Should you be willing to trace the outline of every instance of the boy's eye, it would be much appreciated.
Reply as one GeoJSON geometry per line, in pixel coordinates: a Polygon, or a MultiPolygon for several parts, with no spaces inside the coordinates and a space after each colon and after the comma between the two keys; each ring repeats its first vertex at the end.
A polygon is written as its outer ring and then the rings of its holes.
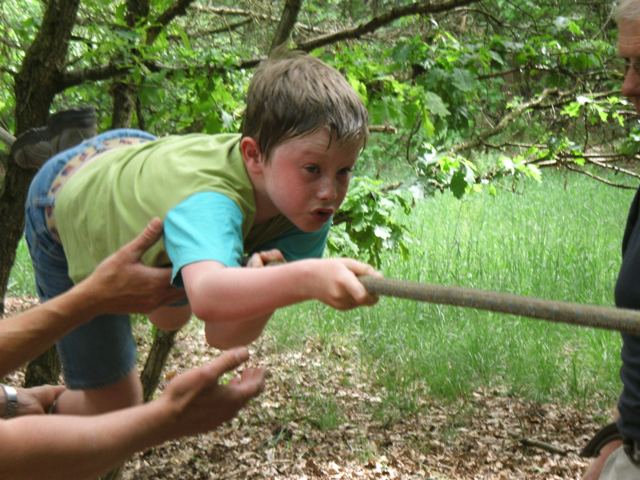
{"type": "Polygon", "coordinates": [[[304,166],[305,171],[306,171],[309,173],[314,173],[312,174],[319,173],[320,170],[318,166],[316,165],[308,165],[304,166]]]}
{"type": "Polygon", "coordinates": [[[353,168],[349,167],[347,167],[340,170],[339,170],[338,174],[341,175],[349,175],[353,172],[353,168]]]}

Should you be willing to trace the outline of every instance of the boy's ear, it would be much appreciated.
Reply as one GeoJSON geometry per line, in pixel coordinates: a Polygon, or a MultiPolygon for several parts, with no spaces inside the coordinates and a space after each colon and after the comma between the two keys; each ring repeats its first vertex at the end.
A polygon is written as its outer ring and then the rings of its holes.
{"type": "Polygon", "coordinates": [[[247,170],[253,173],[257,173],[261,172],[263,163],[260,148],[256,140],[251,137],[243,137],[240,141],[240,150],[247,170]]]}

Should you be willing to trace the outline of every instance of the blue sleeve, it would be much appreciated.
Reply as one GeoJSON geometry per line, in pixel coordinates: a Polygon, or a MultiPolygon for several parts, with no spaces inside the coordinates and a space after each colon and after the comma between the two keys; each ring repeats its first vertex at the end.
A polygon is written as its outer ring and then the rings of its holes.
{"type": "Polygon", "coordinates": [[[277,248],[281,251],[287,261],[291,261],[309,258],[318,258],[322,257],[325,248],[330,227],[333,224],[331,219],[318,230],[314,232],[304,232],[296,227],[294,227],[281,236],[258,247],[256,250],[261,251],[277,248]]]}
{"type": "Polygon", "coordinates": [[[172,263],[172,281],[175,285],[182,286],[182,280],[179,274],[182,267],[195,262],[211,260],[219,262],[226,266],[240,266],[243,250],[242,226],[243,216],[238,204],[223,194],[216,192],[200,192],[189,197],[170,210],[164,220],[164,242],[167,253],[172,263]]]}

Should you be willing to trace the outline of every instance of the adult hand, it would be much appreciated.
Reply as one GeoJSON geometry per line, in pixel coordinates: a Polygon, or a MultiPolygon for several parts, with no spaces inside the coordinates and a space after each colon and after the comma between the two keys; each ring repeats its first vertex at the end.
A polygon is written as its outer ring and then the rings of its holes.
{"type": "Polygon", "coordinates": [[[162,222],[157,218],[153,218],[140,235],[100,263],[92,275],[82,282],[103,305],[103,310],[112,313],[125,313],[136,312],[147,313],[162,305],[169,304],[185,297],[184,290],[173,287],[170,283],[171,269],[150,267],[143,265],[140,260],[143,254],[162,237],[162,222]]]}
{"type": "Polygon", "coordinates": [[[57,398],[65,390],[65,386],[58,386],[44,385],[25,389],[23,388],[17,388],[17,395],[18,403],[17,416],[47,413],[57,398]]]}
{"type": "Polygon", "coordinates": [[[233,418],[246,403],[264,390],[265,370],[258,368],[249,368],[225,384],[220,383],[220,376],[237,368],[250,357],[247,348],[236,348],[225,352],[210,363],[180,375],[170,382],[159,401],[165,402],[172,415],[173,421],[170,427],[170,437],[174,438],[185,435],[191,435],[208,431],[233,418]]]}
{"type": "Polygon", "coordinates": [[[381,277],[382,275],[370,265],[348,258],[338,258],[334,259],[325,259],[317,260],[318,266],[314,270],[317,274],[313,287],[316,293],[315,298],[332,307],[340,310],[344,310],[366,305],[374,305],[378,300],[377,296],[369,293],[357,277],[360,276],[369,275],[381,277]]]}
{"type": "Polygon", "coordinates": [[[252,254],[247,262],[246,267],[251,268],[257,268],[266,266],[272,263],[282,263],[286,262],[286,261],[282,253],[277,249],[270,249],[272,250],[257,252],[252,254]]]}

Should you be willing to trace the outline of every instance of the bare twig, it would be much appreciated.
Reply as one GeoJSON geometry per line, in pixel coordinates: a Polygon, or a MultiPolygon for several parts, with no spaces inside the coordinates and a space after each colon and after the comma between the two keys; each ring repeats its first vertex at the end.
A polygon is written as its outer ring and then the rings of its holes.
{"type": "MultiPolygon", "coordinates": [[[[189,8],[200,12],[210,13],[222,16],[240,16],[249,17],[250,21],[255,18],[276,22],[280,20],[277,17],[253,11],[245,10],[237,8],[220,7],[196,5],[193,5],[189,8]]],[[[324,30],[307,24],[296,22],[294,26],[295,28],[321,34],[326,32],[324,30]]]]}
{"type": "MultiPolygon", "coordinates": [[[[228,24],[213,29],[196,32],[189,34],[189,38],[192,39],[204,38],[222,33],[233,32],[231,31],[236,30],[252,22],[253,21],[249,18],[238,21],[239,22],[228,24]]],[[[180,40],[181,42],[182,37],[175,35],[169,35],[167,38],[172,41],[180,40]]]]}
{"type": "Polygon", "coordinates": [[[461,151],[468,150],[482,144],[485,140],[499,133],[507,127],[512,122],[526,111],[535,107],[541,104],[550,96],[558,93],[556,89],[545,89],[539,96],[527,102],[522,103],[512,110],[499,121],[497,125],[481,133],[474,139],[454,145],[451,149],[452,152],[456,153],[461,151]]]}
{"type": "Polygon", "coordinates": [[[640,175],[630,170],[603,162],[595,160],[590,156],[585,156],[581,157],[584,158],[586,162],[597,166],[603,168],[612,170],[617,173],[621,173],[632,177],[640,179],[640,175]]]}
{"type": "Polygon", "coordinates": [[[512,437],[516,438],[522,445],[535,448],[541,449],[555,454],[564,455],[575,451],[575,449],[568,447],[558,447],[549,443],[538,440],[527,438],[513,431],[508,430],[507,433],[512,437]]]}
{"type": "Polygon", "coordinates": [[[584,170],[581,169],[568,164],[563,165],[569,170],[582,174],[600,182],[613,187],[624,189],[635,190],[639,187],[633,186],[622,184],[615,183],[584,170]]]}
{"type": "Polygon", "coordinates": [[[389,125],[369,125],[368,128],[369,132],[383,133],[387,133],[396,134],[397,132],[397,128],[389,125]]]}

